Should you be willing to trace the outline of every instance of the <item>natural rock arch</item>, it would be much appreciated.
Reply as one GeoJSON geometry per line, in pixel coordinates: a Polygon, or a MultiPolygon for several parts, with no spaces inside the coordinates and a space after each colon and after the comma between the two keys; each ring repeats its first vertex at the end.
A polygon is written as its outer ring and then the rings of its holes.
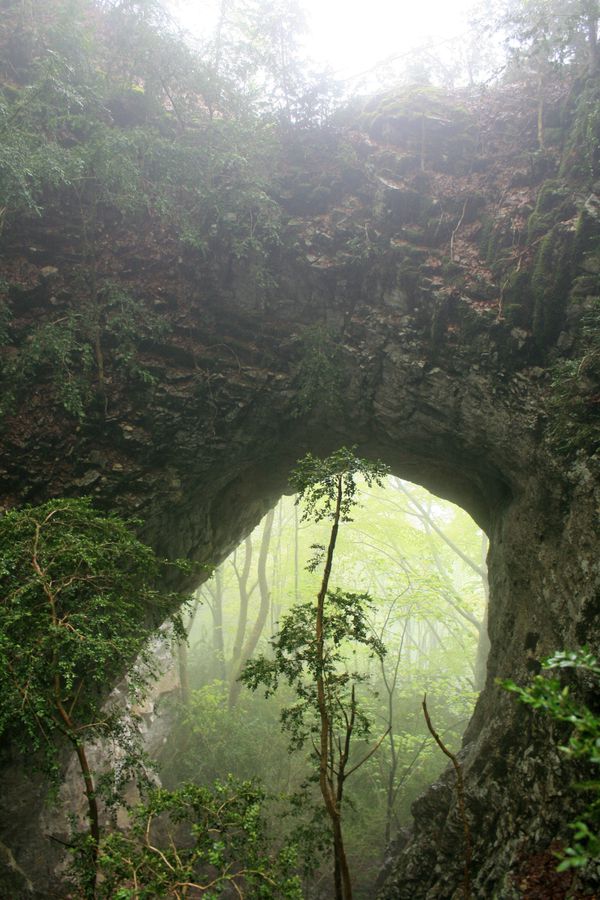
{"type": "MultiPolygon", "coordinates": [[[[379,117],[376,134],[396,143],[393,147],[354,135],[362,162],[337,172],[336,192],[325,200],[314,190],[329,149],[318,136],[302,171],[275,186],[288,221],[284,244],[272,252],[277,281],[259,289],[253,258],[234,261],[225,246],[209,264],[154,233],[132,246],[125,224],[116,225],[98,263],[170,322],[167,336],[147,336],[137,349],[152,386],[119,368],[114,343],[103,348],[103,377],[84,420],[78,424],[59,406],[53,374],[41,367],[20,409],[6,421],[1,462],[5,504],[34,501],[48,495],[90,493],[97,502],[143,518],[143,536],[160,552],[215,564],[225,557],[285,489],[288,469],[305,451],[326,452],[343,444],[356,444],[361,453],[387,461],[394,472],[462,505],[489,534],[490,610],[488,680],[464,739],[463,762],[474,841],[473,879],[477,896],[512,896],[511,869],[517,870],[519,857],[564,831],[567,799],[560,759],[535,723],[495,686],[495,677],[524,678],[533,657],[580,643],[597,624],[599,576],[595,502],[598,483],[593,461],[581,460],[567,470],[543,437],[545,380],[541,340],[555,340],[554,327],[569,329],[559,314],[543,334],[504,316],[504,289],[495,285],[478,249],[483,219],[494,216],[499,234],[524,198],[508,196],[497,209],[503,170],[495,171],[492,156],[504,139],[516,160],[524,146],[490,132],[496,143],[487,159],[487,182],[465,157],[476,152],[455,121],[438,135],[424,174],[424,159],[407,161],[401,137],[379,117]],[[347,230],[364,230],[366,245],[357,253],[347,230]],[[463,196],[479,197],[471,212],[463,196]]],[[[461,882],[460,829],[449,775],[416,805],[416,832],[382,888],[381,897],[451,897],[461,882]]],[[[12,301],[19,353],[32,329],[77,303],[77,278],[67,233],[37,231],[33,250],[24,254],[16,249],[33,225],[4,239],[5,270],[13,273],[12,301]]],[[[48,875],[39,869],[37,821],[18,827],[12,812],[2,831],[8,870],[23,870],[43,897],[48,875]]],[[[527,110],[522,137],[526,147],[535,119],[527,110]]]]}

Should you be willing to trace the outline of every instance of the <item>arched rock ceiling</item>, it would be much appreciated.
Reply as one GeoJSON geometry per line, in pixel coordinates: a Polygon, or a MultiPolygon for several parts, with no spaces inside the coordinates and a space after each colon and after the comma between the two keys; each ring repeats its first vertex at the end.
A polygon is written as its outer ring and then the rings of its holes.
{"type": "MultiPolygon", "coordinates": [[[[542,439],[545,377],[538,344],[530,330],[506,319],[502,285],[495,282],[481,248],[483,222],[492,220],[517,264],[522,253],[515,234],[525,228],[524,209],[532,207],[539,181],[528,160],[535,134],[535,114],[504,99],[508,114],[499,126],[485,105],[451,113],[446,121],[432,121],[426,147],[399,113],[372,118],[370,133],[350,131],[354,160],[340,163],[337,136],[316,134],[300,140],[300,162],[277,174],[271,190],[285,221],[280,244],[270,250],[268,281],[252,253],[236,260],[227,244],[215,245],[208,260],[146,223],[141,234],[108,213],[97,266],[169,323],[165,334],[145,337],[136,356],[153,380],[149,385],[118,364],[118,346],[108,340],[102,348],[104,373],[80,423],[61,407],[52,373],[41,368],[3,427],[0,476],[6,506],[60,494],[90,494],[101,504],[142,518],[144,535],[161,552],[217,564],[286,488],[288,470],[305,451],[326,452],[345,443],[388,463],[394,472],[464,506],[491,535],[490,678],[466,737],[464,766],[474,824],[477,896],[509,896],[507,874],[530,835],[550,835],[565,816],[561,801],[551,800],[561,776],[559,761],[549,753],[539,771],[525,772],[523,715],[494,687],[494,675],[524,676],[533,632],[536,656],[576,642],[593,620],[598,578],[591,473],[568,481],[542,439]],[[551,795],[544,812],[523,794],[525,782],[551,795]]],[[[78,302],[77,259],[67,227],[30,222],[4,239],[3,273],[10,279],[14,327],[23,340],[40,322],[56,321],[78,302]]],[[[417,839],[404,854],[382,897],[448,897],[461,878],[452,792],[442,785],[417,809],[417,839]]]]}

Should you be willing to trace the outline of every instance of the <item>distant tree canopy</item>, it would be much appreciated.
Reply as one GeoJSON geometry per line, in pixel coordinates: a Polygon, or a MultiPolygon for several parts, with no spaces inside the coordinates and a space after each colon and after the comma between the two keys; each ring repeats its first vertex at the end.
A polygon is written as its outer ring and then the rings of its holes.
{"type": "MultiPolygon", "coordinates": [[[[272,126],[300,128],[326,122],[336,91],[330,78],[312,71],[299,45],[305,27],[301,5],[297,0],[240,0],[219,4],[215,28],[191,44],[159,0],[132,3],[125,0],[6,0],[0,32],[0,222],[8,223],[16,213],[38,214],[68,191],[86,224],[88,244],[93,242],[91,223],[99,204],[173,225],[183,241],[208,251],[212,237],[228,237],[236,254],[259,250],[275,238],[277,216],[264,185],[273,166],[267,161],[277,144],[272,126]]],[[[408,59],[406,77],[454,83],[463,69],[469,82],[489,77],[494,68],[483,32],[497,45],[503,38],[509,59],[537,67],[595,72],[598,66],[598,0],[500,0],[486,6],[447,64],[435,65],[425,50],[408,59]]]]}
{"type": "Polygon", "coordinates": [[[497,27],[504,31],[510,56],[516,61],[526,61],[533,66],[558,67],[568,65],[575,68],[580,72],[587,70],[592,75],[598,69],[598,26],[600,18],[600,6],[597,0],[524,0],[505,0],[498,7],[497,27]]]}

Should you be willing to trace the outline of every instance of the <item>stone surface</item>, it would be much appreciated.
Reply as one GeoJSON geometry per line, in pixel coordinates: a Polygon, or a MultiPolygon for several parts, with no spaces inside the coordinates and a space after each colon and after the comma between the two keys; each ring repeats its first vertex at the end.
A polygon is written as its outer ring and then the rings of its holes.
{"type": "MultiPolygon", "coordinates": [[[[310,192],[276,173],[272,190],[285,216],[284,240],[271,259],[275,282],[258,288],[252,259],[206,260],[150,229],[136,245],[126,228],[114,228],[98,265],[167,320],[167,333],[140,341],[138,358],[154,379],[150,385],[119,369],[114,346],[104,347],[104,380],[80,422],[65,411],[50,373],[40,369],[3,425],[0,478],[5,507],[58,495],[89,494],[102,506],[142,518],[141,534],[160,553],[215,565],[234,548],[287,488],[288,469],[307,450],[324,454],[345,443],[388,463],[396,475],[422,484],[467,509],[490,536],[490,650],[487,682],[464,738],[462,761],[474,844],[473,873],[475,897],[520,897],[516,876],[524,858],[565,834],[573,797],[567,790],[569,777],[544,728],[494,684],[497,677],[527,678],[530,658],[585,642],[597,647],[600,576],[598,525],[600,460],[583,453],[559,458],[547,435],[548,360],[558,336],[542,347],[529,313],[516,323],[504,316],[504,290],[481,247],[482,223],[493,221],[497,243],[515,265],[528,262],[523,208],[533,210],[538,183],[511,187],[512,174],[535,145],[535,110],[505,97],[510,133],[494,128],[492,112],[474,108],[464,141],[465,111],[455,127],[442,130],[425,162],[415,155],[410,129],[404,147],[401,117],[379,120],[374,133],[350,132],[358,161],[345,168],[315,141],[313,156],[304,160],[310,192]],[[331,165],[338,165],[336,190],[315,192],[320,179],[334,183],[331,165]],[[475,120],[485,151],[470,139],[475,120]],[[454,146],[460,146],[460,165],[450,163],[454,146]]],[[[45,231],[43,223],[22,223],[22,233],[3,237],[3,271],[11,283],[14,344],[6,353],[22,352],[31,331],[77,304],[76,268],[67,228],[45,231]],[[40,264],[18,249],[35,243],[40,264]]],[[[44,786],[7,757],[0,817],[0,896],[59,897],[60,845],[51,839],[52,819],[43,808],[44,786]]],[[[398,854],[380,891],[380,898],[446,898],[462,896],[461,829],[450,771],[415,806],[414,834],[398,854]]],[[[564,347],[577,344],[577,316],[559,322],[564,347]]]]}

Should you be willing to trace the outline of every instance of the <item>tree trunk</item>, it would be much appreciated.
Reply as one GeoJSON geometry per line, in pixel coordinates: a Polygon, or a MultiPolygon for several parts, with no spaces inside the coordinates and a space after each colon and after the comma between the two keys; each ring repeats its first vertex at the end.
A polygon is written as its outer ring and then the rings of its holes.
{"type": "Polygon", "coordinates": [[[237,627],[233,645],[230,671],[234,676],[238,672],[241,653],[245,636],[247,624],[249,600],[255,586],[249,591],[248,582],[251,566],[253,551],[252,536],[248,535],[244,542],[244,564],[241,573],[237,570],[237,562],[236,558],[233,565],[237,580],[240,602],[237,627]]]}
{"type": "Polygon", "coordinates": [[[343,475],[337,477],[337,491],[336,504],[321,585],[317,598],[315,639],[316,643],[317,693],[320,721],[319,785],[326,809],[332,823],[334,846],[334,882],[336,891],[336,900],[352,900],[352,892],[349,871],[343,841],[340,811],[328,775],[328,755],[331,736],[331,725],[327,708],[323,675],[324,661],[324,605],[330,578],[339,527],[343,489],[343,475]],[[341,895],[337,895],[340,885],[341,881],[341,895]]]}
{"type": "Polygon", "coordinates": [[[260,638],[268,616],[270,604],[270,596],[268,580],[266,572],[266,566],[275,512],[273,508],[266,516],[258,559],[258,580],[260,596],[260,605],[258,615],[253,628],[241,652],[237,670],[232,678],[229,693],[229,707],[233,708],[236,704],[241,690],[240,676],[247,660],[251,658],[260,638]]]}
{"type": "Polygon", "coordinates": [[[100,838],[99,811],[95,791],[95,785],[83,745],[76,738],[70,737],[75,748],[85,786],[85,793],[88,805],[89,830],[91,839],[90,855],[91,859],[91,869],[85,880],[85,893],[90,898],[94,898],[96,893],[97,867],[100,838]]]}
{"type": "Polygon", "coordinates": [[[177,643],[177,655],[178,669],[180,688],[180,698],[183,706],[189,705],[190,691],[189,677],[188,656],[188,646],[186,640],[182,640],[177,643]]]}
{"type": "Polygon", "coordinates": [[[215,590],[213,596],[213,603],[211,607],[213,619],[213,647],[216,677],[223,681],[226,681],[226,674],[224,648],[223,619],[223,578],[221,569],[219,567],[215,572],[215,590]]]}
{"type": "Polygon", "coordinates": [[[476,690],[481,691],[485,686],[487,674],[487,660],[490,648],[490,640],[488,632],[489,590],[489,583],[486,560],[488,545],[488,540],[486,535],[482,533],[482,543],[481,547],[482,557],[482,566],[485,570],[482,580],[484,590],[485,602],[484,616],[481,625],[475,665],[475,684],[476,690]]]}
{"type": "Polygon", "coordinates": [[[598,29],[598,23],[597,4],[593,3],[587,14],[588,57],[588,75],[593,76],[598,72],[599,66],[598,29]]]}
{"type": "Polygon", "coordinates": [[[84,747],[76,732],[76,725],[70,714],[64,707],[60,687],[60,680],[57,676],[55,683],[55,707],[64,726],[64,733],[73,746],[77,756],[84,784],[84,790],[88,806],[89,833],[91,841],[89,849],[90,855],[89,871],[86,871],[84,878],[84,890],[86,898],[93,900],[96,894],[97,866],[100,838],[99,811],[96,796],[94,778],[88,762],[84,747]]]}
{"type": "Polygon", "coordinates": [[[294,599],[295,603],[299,603],[299,518],[297,504],[294,507],[294,599]]]}
{"type": "Polygon", "coordinates": [[[189,659],[187,638],[191,632],[200,604],[200,600],[196,597],[192,611],[185,626],[186,639],[181,640],[177,642],[177,656],[181,703],[185,706],[189,705],[190,694],[189,671],[189,659]]]}

